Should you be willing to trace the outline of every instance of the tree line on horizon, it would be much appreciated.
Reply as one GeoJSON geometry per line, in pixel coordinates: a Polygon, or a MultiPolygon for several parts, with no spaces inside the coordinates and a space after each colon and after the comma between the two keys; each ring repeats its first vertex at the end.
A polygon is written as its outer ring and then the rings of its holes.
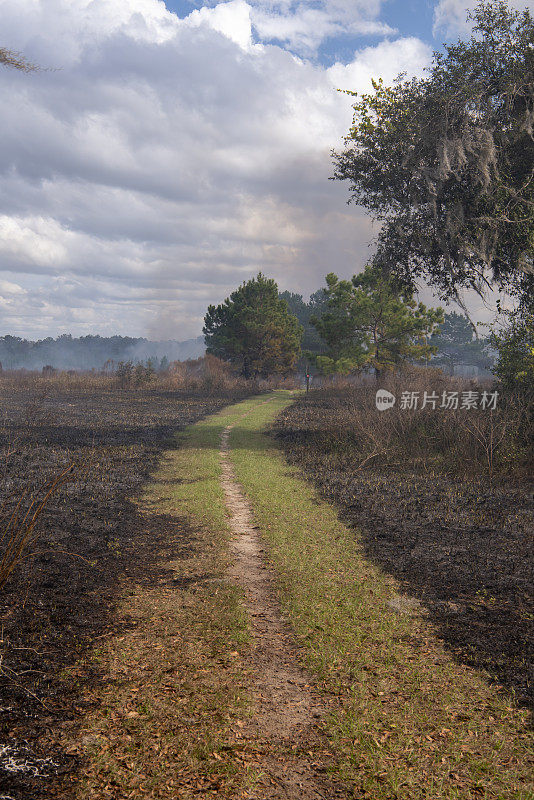
{"type": "Polygon", "coordinates": [[[181,342],[172,340],[159,342],[152,342],[142,337],[89,335],[76,337],[66,333],[55,338],[49,337],[35,341],[9,335],[0,337],[0,363],[4,369],[21,369],[36,370],[48,366],[61,369],[79,370],[104,369],[114,371],[119,363],[146,363],[150,361],[155,370],[165,369],[170,361],[199,357],[204,350],[201,338],[181,342]]]}
{"type": "MultiPolygon", "coordinates": [[[[8,335],[0,337],[0,363],[4,369],[25,369],[32,370],[52,367],[60,369],[87,370],[96,369],[119,373],[130,370],[141,364],[150,367],[151,374],[168,371],[171,361],[183,361],[201,356],[204,350],[201,337],[187,342],[170,341],[152,342],[144,338],[121,336],[104,337],[97,335],[74,337],[68,333],[55,338],[49,337],[35,341],[8,335]]],[[[256,353],[248,368],[242,369],[239,356],[227,350],[228,342],[222,347],[213,347],[208,351],[235,363],[242,372],[248,371],[249,376],[281,371],[286,373],[296,367],[303,369],[312,367],[326,374],[352,371],[357,365],[352,363],[350,351],[354,344],[345,330],[345,342],[336,343],[338,320],[332,328],[332,317],[320,320],[330,307],[327,289],[317,289],[306,302],[301,294],[287,291],[279,293],[276,284],[271,299],[280,301],[278,322],[284,319],[284,302],[290,315],[296,318],[302,330],[297,341],[298,326],[293,325],[290,346],[265,360],[263,353],[272,350],[277,330],[277,318],[265,295],[256,294],[256,300],[263,309],[263,322],[270,326],[267,339],[260,317],[256,316],[254,325],[263,349],[256,353]]],[[[491,366],[491,358],[488,352],[488,339],[474,339],[472,326],[464,316],[454,313],[446,314],[439,333],[432,336],[428,342],[433,348],[437,347],[437,354],[432,355],[432,364],[443,368],[452,375],[461,364],[487,369],[491,366]]],[[[246,290],[253,293],[255,282],[267,281],[259,275],[246,290]]],[[[242,321],[241,334],[246,330],[242,321]]]]}
{"type": "Polygon", "coordinates": [[[455,312],[445,315],[441,308],[429,308],[414,299],[413,292],[375,266],[369,264],[364,271],[350,280],[340,280],[333,272],[326,277],[326,287],[313,293],[307,303],[299,293],[279,292],[276,282],[260,274],[240,286],[219,306],[210,305],[205,318],[204,331],[207,352],[234,364],[245,378],[266,377],[274,373],[288,374],[296,369],[313,367],[323,375],[356,373],[373,370],[377,377],[406,363],[427,363],[444,368],[453,375],[458,365],[465,364],[487,370],[492,364],[489,339],[476,339],[471,322],[455,312]]]}

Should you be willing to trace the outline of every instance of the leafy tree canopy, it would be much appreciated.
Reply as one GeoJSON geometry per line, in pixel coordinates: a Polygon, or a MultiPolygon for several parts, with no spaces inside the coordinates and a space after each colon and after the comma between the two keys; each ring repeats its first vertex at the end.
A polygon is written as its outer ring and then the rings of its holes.
{"type": "Polygon", "coordinates": [[[329,348],[328,356],[317,356],[317,365],[326,373],[338,372],[345,373],[372,367],[377,375],[400,365],[407,360],[428,359],[435,350],[428,342],[428,338],[443,320],[442,308],[427,309],[425,305],[414,300],[411,290],[375,265],[368,265],[364,271],[350,280],[340,280],[331,272],[326,278],[327,309],[320,318],[314,318],[313,323],[329,348]]]}
{"type": "Polygon", "coordinates": [[[492,334],[491,340],[498,353],[498,359],[494,371],[506,392],[530,398],[531,404],[531,414],[533,413],[532,406],[534,399],[534,310],[531,303],[531,308],[524,308],[519,311],[506,313],[506,324],[492,334]]]}
{"type": "Polygon", "coordinates": [[[326,346],[315,327],[311,323],[312,317],[319,316],[326,308],[327,299],[324,289],[319,289],[311,295],[308,302],[304,301],[302,295],[286,291],[280,293],[280,298],[286,301],[289,309],[290,313],[297,317],[304,330],[302,342],[302,348],[303,352],[311,354],[319,354],[325,352],[326,346]]]}
{"type": "Polygon", "coordinates": [[[39,71],[40,68],[26,59],[23,55],[9,49],[0,47],[0,65],[16,69],[25,72],[32,72],[39,71]]]}
{"type": "Polygon", "coordinates": [[[204,333],[207,352],[240,366],[242,374],[246,377],[290,372],[294,367],[299,355],[303,330],[296,317],[289,313],[287,302],[279,296],[277,284],[259,273],[257,277],[244,283],[219,306],[210,305],[204,320],[204,333]]]}
{"type": "Polygon", "coordinates": [[[443,323],[435,334],[430,338],[430,344],[436,348],[437,354],[432,360],[432,365],[445,366],[452,376],[457,366],[461,364],[478,367],[482,369],[488,369],[493,365],[493,360],[489,351],[489,340],[474,338],[474,333],[472,325],[464,315],[452,312],[445,315],[443,323]]]}
{"type": "Polygon", "coordinates": [[[376,259],[411,284],[421,275],[439,288],[443,297],[454,296],[460,288],[471,287],[481,291],[489,284],[522,294],[534,291],[534,20],[528,12],[515,12],[503,1],[480,2],[469,16],[475,24],[472,39],[445,46],[445,53],[434,53],[433,65],[422,79],[405,80],[401,75],[391,88],[375,81],[373,93],[361,96],[354,104],[354,117],[344,151],[335,155],[335,179],[350,181],[351,200],[367,208],[382,224],[376,259]]]}

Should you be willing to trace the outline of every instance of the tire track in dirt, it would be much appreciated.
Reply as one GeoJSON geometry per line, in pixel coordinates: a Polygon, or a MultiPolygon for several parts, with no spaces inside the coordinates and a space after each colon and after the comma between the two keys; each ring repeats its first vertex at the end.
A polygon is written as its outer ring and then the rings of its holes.
{"type": "Polygon", "coordinates": [[[258,776],[253,788],[246,791],[244,797],[254,800],[320,800],[348,797],[347,789],[328,781],[325,773],[332,759],[320,722],[327,710],[312,689],[305,671],[298,664],[297,646],[293,640],[290,627],[283,619],[272,584],[271,573],[265,562],[260,534],[254,523],[250,506],[237,480],[229,457],[231,424],[224,431],[221,438],[222,483],[227,507],[231,513],[232,549],[235,561],[231,569],[232,578],[244,588],[246,608],[251,617],[252,639],[251,667],[252,677],[253,715],[242,730],[244,741],[249,740],[253,756],[252,769],[258,776]]]}

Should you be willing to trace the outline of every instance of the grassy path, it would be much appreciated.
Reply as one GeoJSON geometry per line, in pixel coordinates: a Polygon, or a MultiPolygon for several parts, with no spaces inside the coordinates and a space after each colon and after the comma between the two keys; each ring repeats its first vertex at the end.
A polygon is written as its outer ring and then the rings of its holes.
{"type": "MultiPolygon", "coordinates": [[[[250,800],[322,800],[348,797],[348,788],[326,776],[332,765],[332,756],[323,726],[327,706],[312,686],[313,680],[300,663],[302,657],[291,628],[284,616],[273,583],[273,574],[265,563],[263,541],[253,517],[250,504],[236,479],[236,473],[230,459],[232,452],[230,440],[238,421],[226,427],[221,438],[222,483],[227,508],[230,514],[232,563],[230,574],[244,590],[244,605],[250,620],[251,650],[248,658],[250,675],[251,715],[242,733],[255,753],[254,766],[257,775],[256,784],[246,792],[250,800]]],[[[272,403],[273,397],[265,402],[272,403]]]]}
{"type": "MultiPolygon", "coordinates": [[[[231,575],[230,525],[221,478],[220,442],[224,429],[230,426],[227,455],[260,532],[275,591],[294,633],[296,661],[306,668],[326,710],[323,724],[336,773],[348,787],[345,796],[373,800],[439,800],[476,798],[533,799],[532,738],[527,729],[527,714],[482,675],[455,663],[434,636],[423,612],[398,595],[396,583],[365,560],[356,532],[341,524],[333,507],[317,498],[312,487],[295,474],[263,429],[292,398],[281,391],[266,398],[250,399],[194,425],[182,436],[180,448],[169,452],[143,502],[148,524],[152,515],[165,514],[188,534],[188,550],[177,530],[174,557],[168,560],[169,579],[157,587],[129,587],[122,612],[137,624],[107,642],[97,655],[108,678],[100,694],[98,711],[84,725],[90,769],[79,797],[190,798],[208,794],[219,797],[252,797],[262,779],[261,766],[270,756],[269,743],[248,724],[254,717],[254,629],[246,612],[246,597],[231,575]]],[[[309,751],[310,762],[325,768],[324,745],[309,751]]]]}

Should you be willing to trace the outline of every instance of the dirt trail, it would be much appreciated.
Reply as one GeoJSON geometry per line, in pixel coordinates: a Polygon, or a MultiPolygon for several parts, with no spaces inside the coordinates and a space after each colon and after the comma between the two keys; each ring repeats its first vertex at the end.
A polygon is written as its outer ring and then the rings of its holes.
{"type": "Polygon", "coordinates": [[[253,788],[246,792],[245,798],[264,800],[277,798],[307,800],[347,797],[346,790],[329,782],[325,775],[330,755],[321,728],[321,718],[326,710],[309,685],[307,676],[297,663],[297,650],[288,625],[284,621],[274,592],[269,568],[265,564],[261,539],[253,521],[249,504],[240,487],[229,459],[229,437],[232,425],[223,431],[221,442],[222,482],[227,506],[231,513],[232,549],[235,559],[231,575],[245,590],[246,607],[251,616],[253,642],[251,659],[252,687],[254,708],[251,720],[242,731],[244,738],[252,741],[252,749],[257,755],[252,766],[258,777],[253,788]]]}

